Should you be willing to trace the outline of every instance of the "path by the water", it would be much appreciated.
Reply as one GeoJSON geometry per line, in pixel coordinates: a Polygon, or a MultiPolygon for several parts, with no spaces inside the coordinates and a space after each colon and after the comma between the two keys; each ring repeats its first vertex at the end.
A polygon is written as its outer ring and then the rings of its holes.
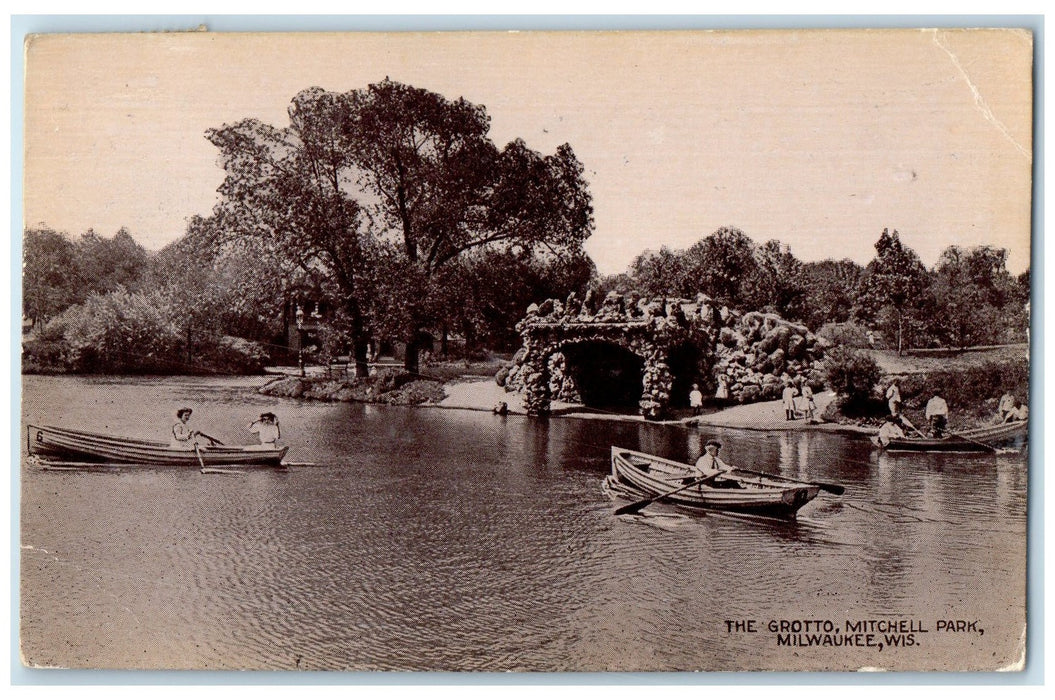
{"type": "MultiPolygon", "coordinates": [[[[776,400],[734,406],[697,417],[682,418],[665,422],[756,430],[794,430],[848,431],[867,433],[875,433],[873,429],[837,424],[821,423],[809,424],[802,418],[786,421],[782,401],[776,400]]],[[[450,383],[443,387],[448,396],[436,405],[445,408],[491,411],[500,403],[506,403],[508,414],[525,415],[521,394],[508,393],[492,380],[482,380],[450,383]]],[[[613,420],[644,421],[642,416],[603,412],[578,404],[552,401],[551,412],[557,415],[586,418],[600,418],[613,420]]],[[[815,397],[817,408],[816,415],[820,416],[835,397],[834,392],[820,392],[815,397]]]]}

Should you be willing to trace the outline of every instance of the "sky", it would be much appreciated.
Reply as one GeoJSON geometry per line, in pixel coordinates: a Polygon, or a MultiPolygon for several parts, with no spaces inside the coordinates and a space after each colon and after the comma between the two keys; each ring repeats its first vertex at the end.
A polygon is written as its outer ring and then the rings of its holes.
{"type": "Polygon", "coordinates": [[[1009,249],[1008,269],[1017,274],[1029,266],[1032,150],[1032,36],[1024,30],[865,30],[669,32],[558,32],[234,34],[216,32],[44,35],[29,42],[26,53],[24,221],[78,235],[90,228],[108,237],[124,225],[147,248],[158,249],[183,234],[189,217],[209,214],[224,176],[204,130],[249,117],[284,127],[290,98],[310,85],[341,92],[388,78],[486,106],[492,121],[491,136],[500,146],[517,137],[546,155],[567,141],[583,163],[593,199],[596,229],[585,247],[603,274],[622,272],[644,249],[685,248],[723,226],[736,226],[758,243],[777,238],[802,260],[849,258],[867,264],[883,228],[892,228],[931,267],[946,246],[996,245],[1009,249]]]}

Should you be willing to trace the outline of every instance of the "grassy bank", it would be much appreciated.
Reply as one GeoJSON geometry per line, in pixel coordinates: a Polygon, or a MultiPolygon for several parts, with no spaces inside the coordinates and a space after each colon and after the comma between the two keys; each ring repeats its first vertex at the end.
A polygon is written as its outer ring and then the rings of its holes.
{"type": "Polygon", "coordinates": [[[876,361],[884,375],[867,401],[851,406],[838,401],[828,407],[823,416],[826,421],[863,426],[878,426],[889,412],[883,393],[892,382],[897,381],[903,402],[902,412],[916,427],[925,428],[925,405],[936,393],[948,402],[950,427],[955,430],[998,423],[996,409],[999,398],[1007,391],[1017,399],[1028,403],[1030,395],[1028,354],[1026,345],[1022,344],[974,349],[911,351],[899,356],[894,352],[873,350],[868,352],[876,361]]]}

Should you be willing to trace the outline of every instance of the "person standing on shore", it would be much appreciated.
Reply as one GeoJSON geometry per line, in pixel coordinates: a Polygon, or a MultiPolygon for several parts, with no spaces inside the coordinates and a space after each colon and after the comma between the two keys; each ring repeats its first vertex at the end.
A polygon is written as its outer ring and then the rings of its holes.
{"type": "Polygon", "coordinates": [[[702,393],[700,390],[698,384],[693,384],[692,389],[689,394],[689,404],[694,416],[698,416],[702,413],[703,397],[702,393]]]}
{"type": "Polygon", "coordinates": [[[193,411],[189,408],[185,407],[180,409],[176,412],[177,422],[171,427],[172,438],[170,444],[171,449],[185,450],[189,451],[195,449],[198,444],[197,438],[200,434],[198,431],[190,428],[188,423],[193,411]]]}
{"type": "Polygon", "coordinates": [[[933,437],[940,438],[944,436],[948,421],[948,406],[945,400],[939,395],[935,394],[928,402],[925,409],[925,418],[929,421],[933,437]]]}
{"type": "Polygon", "coordinates": [[[891,384],[886,391],[885,396],[888,401],[888,407],[891,415],[896,416],[900,415],[900,408],[902,401],[898,384],[896,380],[891,383],[891,384]]]}
{"type": "Polygon", "coordinates": [[[795,412],[794,399],[796,395],[796,391],[790,382],[786,382],[782,394],[783,405],[786,416],[786,420],[790,421],[795,419],[795,412]]]}
{"type": "Polygon", "coordinates": [[[724,373],[719,376],[715,395],[715,399],[721,404],[724,404],[729,398],[729,392],[728,381],[724,373]]]}
{"type": "Polygon", "coordinates": [[[270,412],[266,412],[261,414],[258,420],[251,423],[246,427],[249,431],[258,435],[260,441],[259,445],[250,446],[252,449],[269,450],[277,449],[277,440],[281,438],[281,431],[275,414],[270,412]]]}
{"type": "Polygon", "coordinates": [[[817,408],[813,391],[807,382],[803,382],[801,393],[804,400],[805,408],[805,416],[807,425],[817,423],[815,415],[817,408]]]}

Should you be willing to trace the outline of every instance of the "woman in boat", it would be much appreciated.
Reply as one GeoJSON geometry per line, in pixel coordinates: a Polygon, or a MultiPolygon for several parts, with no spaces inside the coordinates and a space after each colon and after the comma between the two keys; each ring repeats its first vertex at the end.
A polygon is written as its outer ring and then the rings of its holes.
{"type": "Polygon", "coordinates": [[[1006,392],[1000,399],[998,405],[998,412],[1001,422],[1009,422],[1009,416],[1017,409],[1015,397],[1010,392],[1006,392]]]}
{"type": "Polygon", "coordinates": [[[188,422],[192,414],[192,409],[185,407],[180,409],[176,412],[177,422],[173,425],[171,430],[172,436],[170,447],[174,449],[185,450],[194,450],[198,443],[199,432],[189,427],[188,422]]]}
{"type": "Polygon", "coordinates": [[[278,449],[277,445],[277,441],[281,436],[280,427],[275,414],[270,412],[266,412],[261,414],[258,420],[251,423],[246,427],[249,431],[257,434],[260,441],[259,445],[249,446],[253,449],[270,450],[278,449]]]}
{"type": "Polygon", "coordinates": [[[1004,417],[1003,422],[1006,423],[1028,420],[1028,408],[1022,401],[1015,401],[1012,410],[1004,417]]]}

